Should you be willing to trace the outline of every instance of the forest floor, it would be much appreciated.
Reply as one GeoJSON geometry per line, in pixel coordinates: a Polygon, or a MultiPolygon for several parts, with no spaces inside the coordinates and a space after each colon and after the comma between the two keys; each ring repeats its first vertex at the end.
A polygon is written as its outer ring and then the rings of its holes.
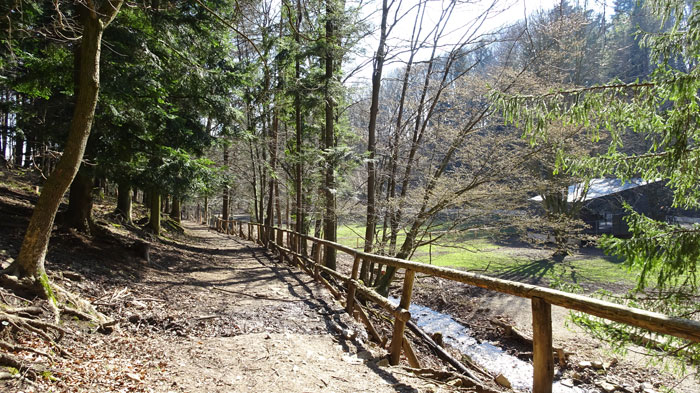
{"type": "MultiPolygon", "coordinates": [[[[167,233],[159,239],[151,238],[150,261],[141,260],[131,247],[144,233],[109,221],[110,200],[96,201],[96,217],[111,234],[105,237],[90,237],[55,226],[46,267],[53,281],[87,298],[106,315],[119,321],[119,328],[110,334],[99,333],[89,323],[65,319],[61,325],[70,332],[58,343],[71,354],[70,358],[54,356],[51,361],[31,352],[16,353],[29,364],[45,364],[41,377],[30,385],[18,378],[0,381],[0,391],[21,392],[288,392],[447,392],[460,390],[448,382],[418,377],[401,367],[385,367],[386,350],[367,340],[367,335],[322,286],[298,269],[277,262],[275,256],[254,243],[217,233],[190,222],[183,222],[186,234],[167,233]]],[[[494,295],[480,289],[419,276],[414,300],[450,315],[473,330],[478,340],[500,344],[513,354],[527,360],[529,347],[518,339],[504,334],[503,325],[512,326],[526,335],[530,333],[529,304],[523,299],[494,295]]],[[[572,353],[568,365],[559,369],[562,379],[577,379],[579,386],[600,391],[601,381],[613,382],[622,391],[633,392],[677,385],[680,379],[645,364],[639,356],[612,357],[601,342],[565,326],[566,311],[554,306],[554,343],[572,353]],[[608,362],[606,370],[576,367],[580,361],[608,362]]],[[[36,197],[35,188],[3,173],[0,182],[0,264],[5,268],[16,255],[36,197]]],[[[52,349],[32,335],[17,335],[0,325],[0,340],[12,339],[26,347],[48,352],[52,349]]],[[[425,367],[443,368],[424,345],[413,342],[425,367]]],[[[682,380],[675,390],[682,393],[697,392],[697,381],[691,377],[682,380]]],[[[390,336],[390,323],[375,317],[375,322],[383,336],[390,336]]],[[[489,389],[499,389],[493,382],[486,382],[489,389]]]]}

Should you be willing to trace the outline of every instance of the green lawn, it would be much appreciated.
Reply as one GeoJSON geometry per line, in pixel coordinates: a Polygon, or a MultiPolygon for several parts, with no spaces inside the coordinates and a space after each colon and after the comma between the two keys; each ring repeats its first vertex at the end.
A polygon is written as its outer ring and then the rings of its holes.
{"type": "MultiPolygon", "coordinates": [[[[439,243],[420,247],[411,258],[414,261],[458,268],[511,280],[540,283],[553,282],[575,283],[591,287],[630,286],[634,284],[635,278],[618,259],[605,256],[595,250],[587,250],[587,255],[581,254],[568,257],[562,262],[551,259],[551,252],[520,247],[514,247],[498,244],[484,235],[471,232],[441,239],[439,243]]],[[[338,226],[338,243],[359,249],[363,247],[362,236],[364,232],[364,226],[355,224],[338,226]]],[[[399,235],[399,245],[405,236],[399,235]]]]}

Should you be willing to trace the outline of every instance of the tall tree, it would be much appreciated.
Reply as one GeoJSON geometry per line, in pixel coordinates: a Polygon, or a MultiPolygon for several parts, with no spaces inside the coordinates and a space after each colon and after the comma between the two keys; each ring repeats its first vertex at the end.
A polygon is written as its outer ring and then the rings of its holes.
{"type": "Polygon", "coordinates": [[[78,171],[92,125],[99,90],[100,70],[100,55],[103,32],[116,16],[123,4],[123,0],[108,0],[100,2],[78,3],[76,7],[82,34],[80,45],[80,77],[76,99],[76,103],[64,152],[51,176],[47,179],[32,215],[17,260],[8,268],[8,272],[24,277],[32,278],[42,285],[44,294],[50,297],[52,292],[45,272],[44,261],[55,216],[62,197],[78,171]]]}
{"type": "MultiPolygon", "coordinates": [[[[336,143],[335,122],[337,99],[336,93],[337,87],[337,74],[339,67],[338,54],[339,36],[339,25],[344,7],[344,1],[336,0],[325,0],[325,36],[324,41],[325,49],[324,62],[325,72],[324,77],[325,121],[323,137],[323,146],[326,156],[324,186],[325,201],[323,221],[323,227],[324,239],[335,242],[337,238],[337,227],[336,194],[337,190],[336,179],[336,154],[334,154],[336,143]]],[[[324,264],[331,269],[336,269],[336,250],[332,248],[325,248],[324,264]]]]}
{"type": "MultiPolygon", "coordinates": [[[[371,253],[374,247],[375,235],[377,221],[376,204],[375,198],[377,181],[376,176],[376,165],[375,161],[376,153],[376,139],[377,117],[379,110],[379,95],[381,87],[383,68],[385,60],[386,43],[388,32],[387,24],[390,8],[388,0],[382,0],[379,43],[374,57],[373,66],[370,109],[369,114],[368,132],[367,153],[367,207],[364,251],[371,253]]],[[[368,281],[369,263],[363,260],[360,271],[360,278],[366,282],[368,281]]],[[[392,26],[395,26],[396,20],[392,26]]],[[[393,5],[394,1],[390,3],[393,5]]]]}

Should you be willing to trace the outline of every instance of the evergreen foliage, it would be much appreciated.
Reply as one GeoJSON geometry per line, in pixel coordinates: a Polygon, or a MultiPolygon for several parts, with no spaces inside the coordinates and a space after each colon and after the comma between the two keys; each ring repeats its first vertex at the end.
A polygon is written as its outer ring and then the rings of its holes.
{"type": "MultiPolygon", "coordinates": [[[[636,176],[652,182],[663,181],[673,192],[673,209],[694,210],[700,208],[700,174],[697,163],[700,138],[699,96],[700,86],[700,3],[670,0],[646,3],[660,24],[658,33],[640,32],[639,41],[643,51],[647,50],[655,68],[646,78],[627,81],[618,79],[605,84],[554,91],[545,94],[526,96],[494,92],[494,99],[508,122],[524,128],[526,137],[534,144],[545,142],[552,136],[548,133],[549,124],[560,122],[584,127],[593,142],[608,134],[611,141],[603,154],[585,158],[569,157],[564,150],[558,152],[556,169],[587,178],[613,176],[627,181],[636,176]],[[642,151],[625,149],[625,142],[630,132],[642,136],[649,147],[642,151]]],[[[637,291],[645,294],[632,295],[631,303],[680,317],[697,318],[700,313],[697,272],[700,267],[700,226],[656,221],[628,207],[627,221],[632,235],[629,239],[606,237],[601,243],[608,252],[623,258],[631,269],[638,273],[637,291]]],[[[700,356],[697,345],[683,349],[694,357],[700,356]]],[[[633,71],[634,76],[644,77],[643,73],[633,71]]]]}

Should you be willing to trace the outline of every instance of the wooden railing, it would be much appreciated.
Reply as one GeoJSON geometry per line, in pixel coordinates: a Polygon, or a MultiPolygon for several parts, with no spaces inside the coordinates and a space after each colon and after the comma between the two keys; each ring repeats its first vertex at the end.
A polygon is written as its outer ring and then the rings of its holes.
{"type": "Polygon", "coordinates": [[[410,318],[409,308],[415,275],[419,273],[463,283],[507,294],[531,299],[533,327],[533,393],[551,393],[554,374],[551,313],[551,304],[659,333],[666,334],[694,342],[700,342],[700,322],[672,317],[584,296],[533,285],[495,278],[478,274],[362,252],[339,244],[281,228],[265,226],[261,224],[231,220],[227,221],[217,219],[214,226],[218,231],[239,236],[259,243],[277,251],[281,261],[285,259],[301,268],[321,282],[339,299],[343,296],[319,272],[324,272],[344,283],[346,290],[345,308],[350,314],[361,319],[372,336],[382,343],[382,338],[369,320],[363,308],[358,305],[355,298],[358,292],[365,298],[374,302],[394,316],[394,324],[390,352],[390,364],[397,365],[403,351],[412,367],[419,367],[419,362],[403,333],[410,318]],[[383,264],[405,270],[399,306],[394,305],[357,279],[362,260],[383,264]],[[351,276],[346,276],[324,266],[321,257],[321,247],[336,249],[353,257],[351,276]],[[312,256],[308,252],[307,243],[312,243],[312,256]]]}

